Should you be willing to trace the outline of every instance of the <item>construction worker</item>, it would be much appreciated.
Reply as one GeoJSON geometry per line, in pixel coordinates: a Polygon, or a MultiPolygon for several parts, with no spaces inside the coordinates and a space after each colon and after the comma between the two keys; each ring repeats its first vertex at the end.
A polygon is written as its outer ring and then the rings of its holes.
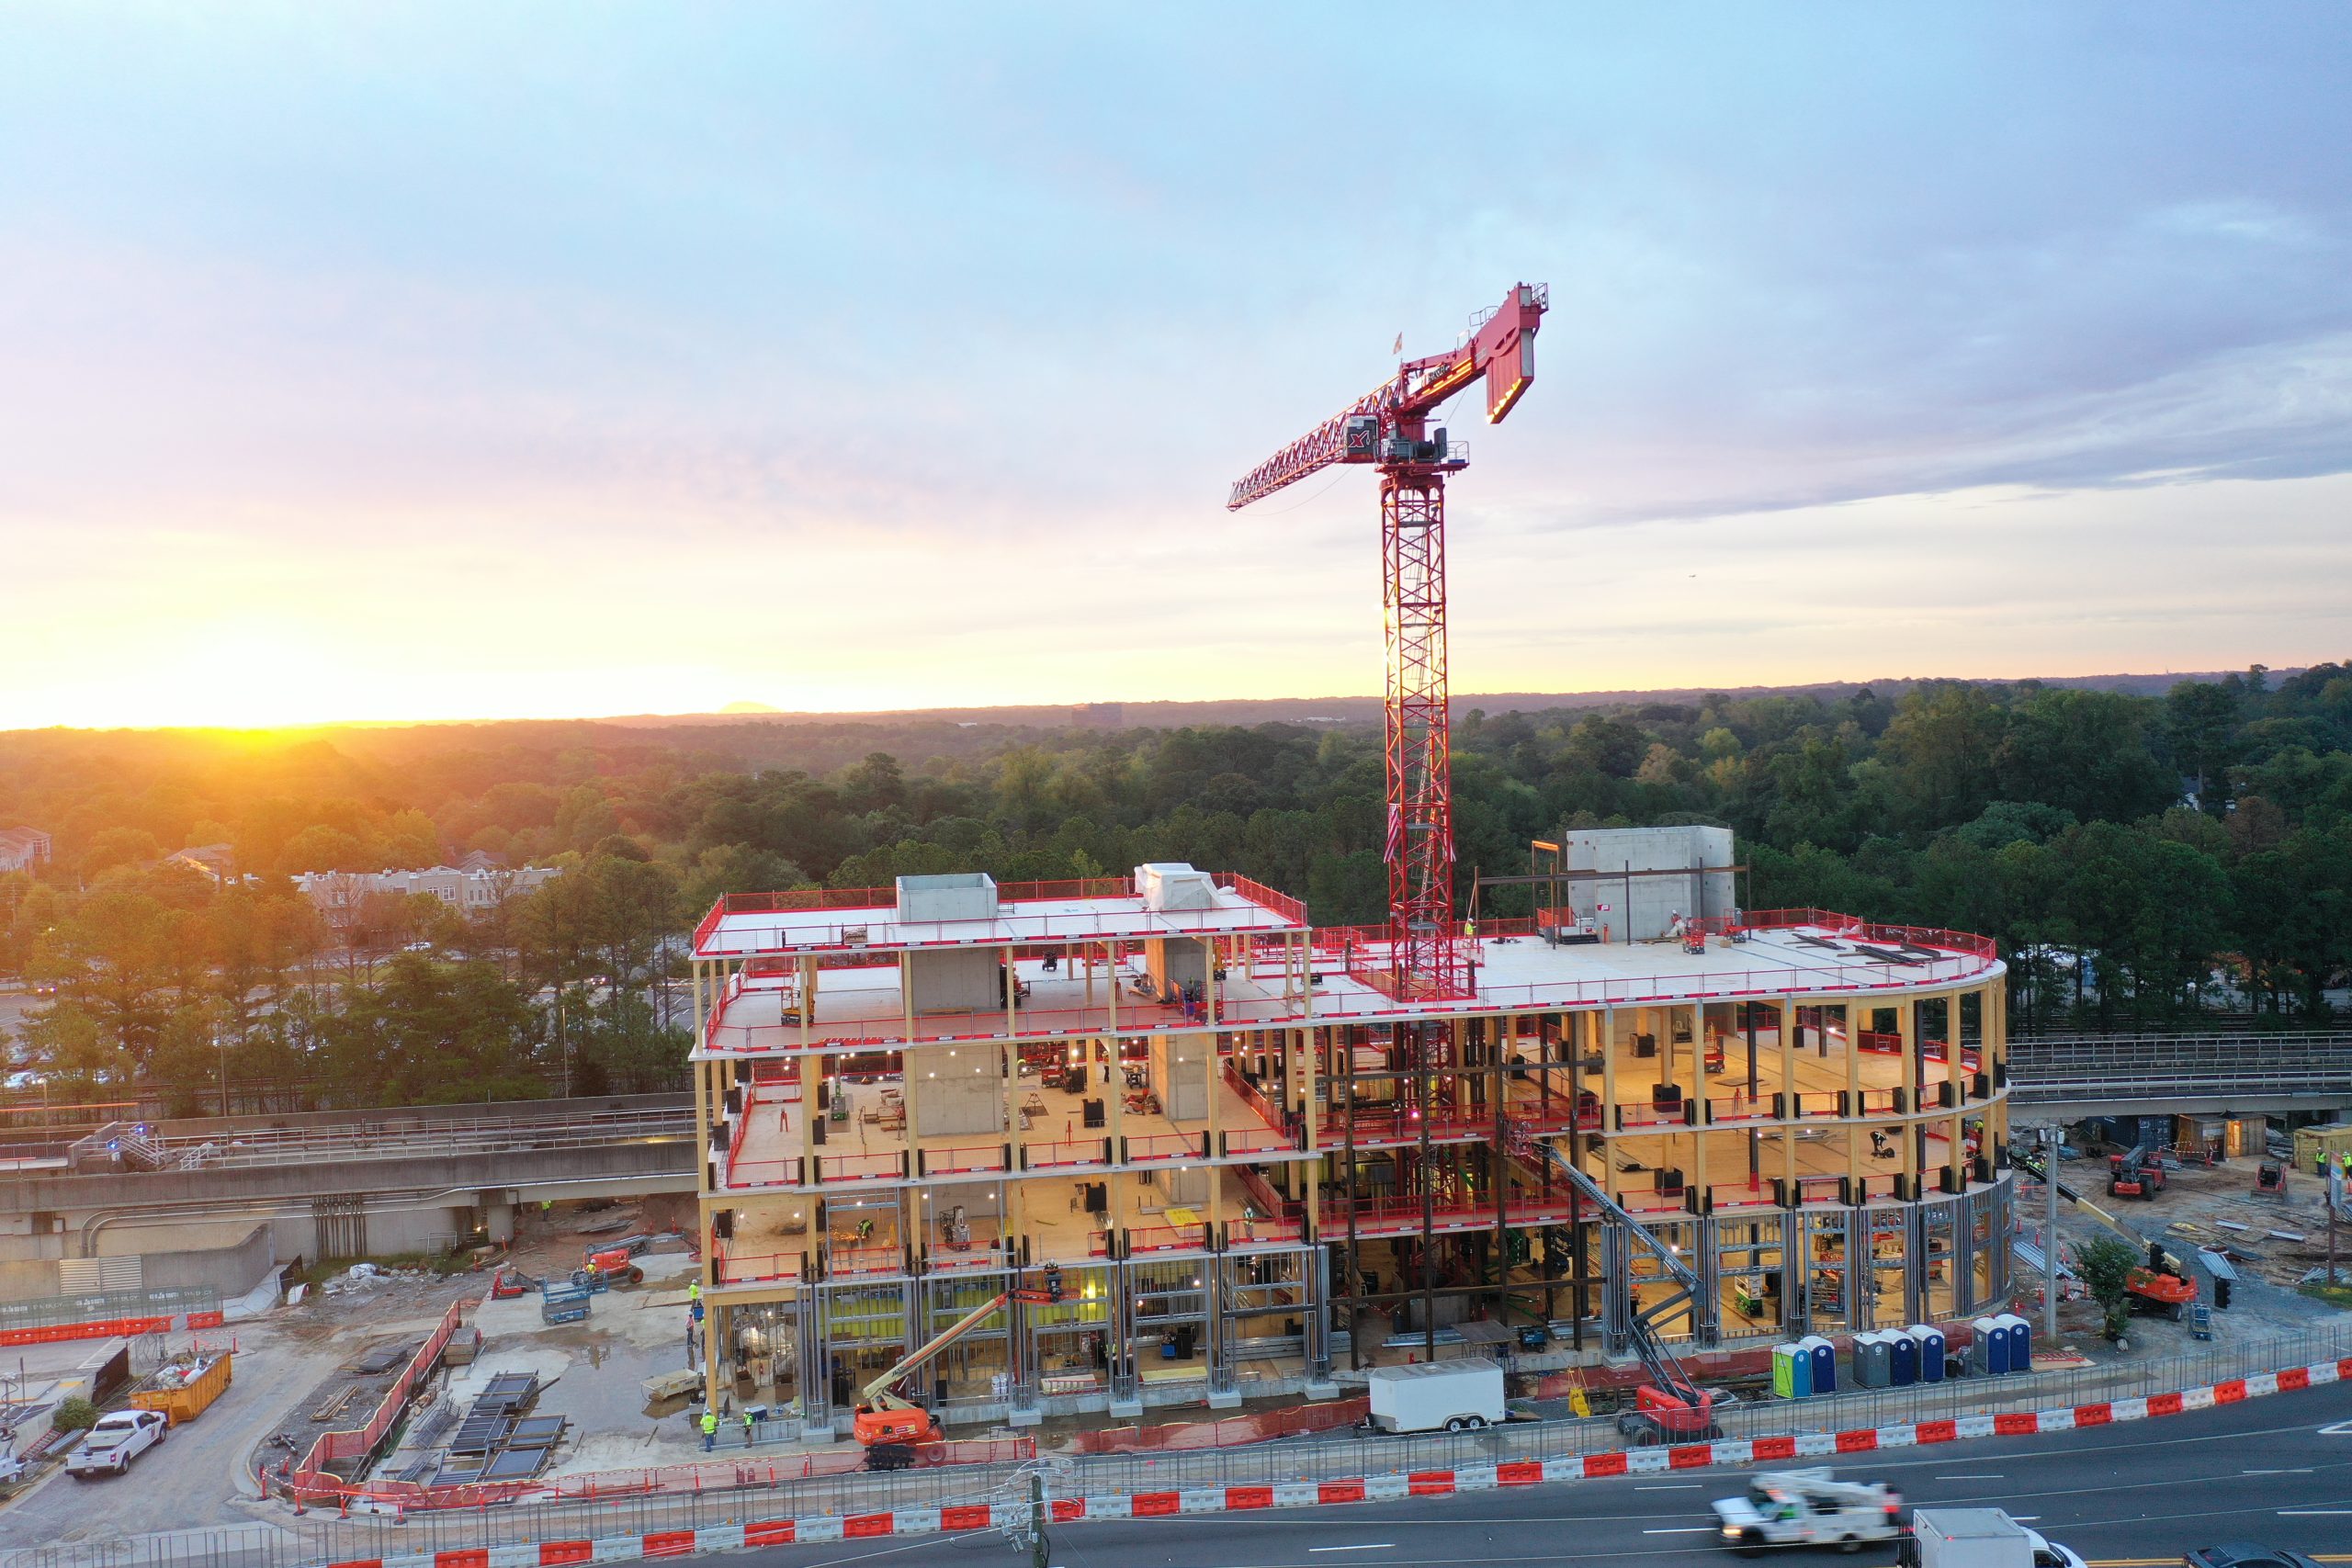
{"type": "Polygon", "coordinates": [[[700,1285],[697,1281],[690,1283],[687,1289],[687,1299],[690,1303],[698,1303],[702,1293],[700,1285]]]}
{"type": "Polygon", "coordinates": [[[718,1426],[718,1417],[713,1409],[706,1408],[699,1424],[703,1436],[705,1452],[715,1450],[716,1433],[718,1426]]]}
{"type": "Polygon", "coordinates": [[[741,1415],[745,1442],[747,1447],[753,1443],[755,1423],[752,1409],[747,1405],[741,1415]]]}

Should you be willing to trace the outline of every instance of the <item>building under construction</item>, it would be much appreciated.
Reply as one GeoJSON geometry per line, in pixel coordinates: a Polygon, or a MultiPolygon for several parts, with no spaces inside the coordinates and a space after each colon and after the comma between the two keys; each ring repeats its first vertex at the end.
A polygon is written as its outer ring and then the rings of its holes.
{"type": "Polygon", "coordinates": [[[885,1392],[895,1382],[943,1417],[1034,1422],[1052,1412],[1205,1403],[1325,1388],[1334,1370],[1468,1340],[1551,1354],[1636,1352],[1691,1431],[1709,1410],[1663,1348],[1965,1318],[2004,1295],[2008,1218],[2002,965],[1984,939],[1805,910],[1736,911],[1730,833],[1695,827],[1576,834],[1533,847],[1521,885],[1535,913],[1511,923],[1457,919],[1448,730],[1445,489],[1467,457],[1439,420],[1474,387],[1497,423],[1531,386],[1546,290],[1518,284],[1443,353],[1415,359],[1241,479],[1227,503],[1241,509],[1331,465],[1365,465],[1378,476],[1387,664],[1385,741],[1389,919],[1376,928],[1316,929],[1299,900],[1236,876],[1159,863],[1115,879],[1001,887],[981,874],[902,878],[894,888],[728,897],[695,930],[695,1090],[709,1138],[702,1186],[709,1393],[797,1412],[809,1433],[931,1430],[885,1392]]]}
{"type": "Polygon", "coordinates": [[[710,1392],[797,1411],[812,1430],[846,1429],[858,1386],[1001,1292],[1004,1306],[914,1375],[943,1419],[1026,1421],[1057,1411],[1208,1404],[1315,1388],[1331,1372],[1466,1339],[1600,1355],[1623,1347],[1636,1314],[1674,1298],[1657,1333],[1702,1345],[1965,1318],[2004,1296],[2008,1219],[2001,963],[1980,937],[1865,923],[1823,910],[1713,911],[1732,881],[1713,829],[1587,835],[1535,848],[1539,913],[1460,938],[1469,995],[1400,998],[1386,928],[1315,929],[1299,901],[1239,877],[1148,864],[1128,878],[1001,887],[982,875],[905,878],[894,889],[728,897],[694,933],[700,1019],[694,1077],[709,1132],[703,1192],[710,1392]],[[1566,1167],[1690,1265],[1702,1288],[1682,1297],[1566,1167]]]}

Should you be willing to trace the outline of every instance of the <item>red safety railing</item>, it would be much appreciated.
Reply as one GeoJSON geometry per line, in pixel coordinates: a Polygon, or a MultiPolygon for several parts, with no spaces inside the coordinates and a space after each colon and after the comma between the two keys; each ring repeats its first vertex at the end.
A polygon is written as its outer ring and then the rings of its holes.
{"type": "Polygon", "coordinates": [[[921,1153],[921,1163],[925,1175],[939,1176],[1001,1172],[1007,1169],[1005,1145],[999,1144],[926,1149],[921,1153]]]}
{"type": "Polygon", "coordinates": [[[1307,925],[1306,907],[1302,900],[1267,887],[1249,878],[1227,873],[1216,873],[1211,877],[1215,886],[1230,892],[1299,926],[1307,925]]]}
{"type": "Polygon", "coordinates": [[[1798,1177],[1796,1183],[1795,1201],[1799,1206],[1816,1204],[1842,1205],[1844,1195],[1844,1178],[1837,1175],[1810,1175],[1798,1177]]]}
{"type": "Polygon", "coordinates": [[[1716,1123],[1778,1120],[1781,1114],[1779,1095],[1766,1093],[1751,1096],[1743,1093],[1722,1096],[1709,1096],[1705,1102],[1707,1122],[1716,1123]]]}
{"type": "MultiPolygon", "coordinates": [[[[1353,1124],[1353,1141],[1358,1147],[1391,1146],[1420,1140],[1426,1120],[1428,1134],[1432,1141],[1460,1141],[1491,1137],[1494,1128],[1492,1116],[1436,1114],[1426,1118],[1417,1111],[1401,1108],[1384,1108],[1377,1111],[1357,1110],[1353,1124]]],[[[1348,1143],[1349,1125],[1343,1113],[1333,1117],[1317,1127],[1318,1148],[1340,1148],[1348,1143]]]]}
{"type": "Polygon", "coordinates": [[[1088,1256],[1095,1258],[1110,1258],[1113,1254],[1113,1235],[1109,1230],[1091,1230],[1088,1234],[1088,1256]]]}
{"type": "Polygon", "coordinates": [[[1007,1266],[1008,1258],[1002,1250],[995,1246],[976,1243],[960,1249],[944,1247],[929,1254],[926,1262],[926,1272],[936,1273],[991,1269],[1007,1266]]]}
{"type": "Polygon", "coordinates": [[[419,1348],[389,1387],[368,1420],[359,1428],[322,1434],[296,1467],[282,1476],[287,1491],[299,1499],[334,1495],[350,1483],[346,1478],[332,1472],[333,1464],[355,1464],[375,1450],[407,1407],[415,1388],[430,1371],[458,1328],[461,1319],[461,1304],[452,1303],[435,1331],[419,1348]]]}
{"type": "Polygon", "coordinates": [[[817,1181],[823,1185],[854,1182],[903,1179],[907,1171],[903,1152],[818,1156],[815,1162],[817,1181]]]}
{"type": "MultiPolygon", "coordinates": [[[[1335,1236],[1344,1229],[1352,1214],[1354,1228],[1360,1235],[1400,1235],[1419,1230],[1423,1221],[1423,1205],[1419,1199],[1362,1200],[1351,1208],[1342,1202],[1327,1209],[1324,1225],[1326,1236],[1335,1236]]],[[[1430,1217],[1432,1229],[1456,1230],[1492,1225],[1496,1224],[1496,1208],[1491,1201],[1480,1203],[1440,1200],[1430,1206],[1430,1217]]]]}
{"type": "Polygon", "coordinates": [[[1600,1129],[1604,1122],[1597,1097],[1584,1103],[1580,1111],[1572,1111],[1570,1100],[1566,1098],[1526,1100],[1512,1102],[1507,1112],[1509,1119],[1516,1125],[1536,1133],[1557,1133],[1574,1130],[1600,1129]]]}
{"type": "Polygon", "coordinates": [[[1261,1120],[1267,1128],[1280,1129],[1283,1119],[1278,1108],[1229,1061],[1224,1065],[1223,1080],[1261,1120]]]}
{"type": "Polygon", "coordinates": [[[800,1252],[739,1255],[722,1245],[714,1253],[715,1277],[719,1284],[749,1284],[801,1278],[806,1271],[806,1255],[800,1252]]]}
{"type": "Polygon", "coordinates": [[[1244,1127],[1221,1133],[1223,1143],[1222,1153],[1227,1156],[1243,1156],[1293,1150],[1295,1145],[1291,1136],[1278,1130],[1265,1127],[1244,1127]]]}
{"type": "Polygon", "coordinates": [[[1943,928],[1922,928],[1867,921],[1852,916],[1816,908],[1743,911],[1736,923],[1738,929],[1770,930],[1813,927],[1840,937],[1878,944],[1951,951],[1986,958],[1997,957],[1996,945],[1990,938],[1943,928]]]}
{"type": "Polygon", "coordinates": [[[1645,1190],[1628,1189],[1617,1194],[1618,1202],[1631,1213],[1657,1213],[1688,1212],[1687,1189],[1678,1188],[1670,1190],[1648,1189],[1645,1190]]]}
{"type": "Polygon", "coordinates": [[[1124,1140],[1125,1163],[1132,1165],[1152,1163],[1171,1163],[1188,1160],[1197,1160],[1203,1158],[1203,1145],[1199,1137],[1188,1134],[1172,1133],[1126,1136],[1124,1140]]]}
{"type": "MultiPolygon", "coordinates": [[[[724,999],[706,1020],[706,1038],[726,1053],[783,1055],[897,1051],[909,1044],[991,1043],[1007,1039],[1039,1043],[1108,1033],[1114,1015],[1108,1000],[1047,1008],[1023,1002],[1009,1016],[1003,1009],[915,1015],[910,1028],[895,994],[861,994],[863,999],[810,1022],[805,1043],[798,1020],[788,1017],[780,1022],[730,1023],[725,1010],[733,1001],[724,999]]],[[[1280,994],[1240,998],[1220,991],[1215,1009],[1159,1002],[1123,991],[1115,1011],[1119,1032],[1193,1031],[1211,1021],[1230,1028],[1273,1027],[1307,1019],[1312,1004],[1304,994],[1285,1000],[1280,994]]]]}
{"type": "Polygon", "coordinates": [[[1838,1091],[1802,1091],[1790,1096],[1790,1115],[1794,1119],[1815,1117],[1837,1117],[1842,1115],[1842,1093],[1838,1091]]]}
{"type": "Polygon", "coordinates": [[[1689,1101],[1677,1100],[1618,1104],[1616,1110],[1618,1125],[1623,1129],[1686,1126],[1690,1121],[1689,1101]]]}
{"type": "Polygon", "coordinates": [[[1901,1178],[1898,1174],[1867,1175],[1861,1179],[1858,1201],[1875,1197],[1891,1198],[1896,1197],[1901,1178]]]}
{"type": "Polygon", "coordinates": [[[803,1161],[798,1156],[784,1158],[749,1161],[730,1158],[726,1171],[726,1185],[731,1189],[753,1188],[800,1187],[806,1185],[803,1161]]]}
{"type": "Polygon", "coordinates": [[[1234,1172],[1236,1179],[1251,1203],[1263,1214],[1295,1217],[1304,1213],[1304,1205],[1300,1201],[1286,1199],[1277,1192],[1262,1174],[1250,1167],[1239,1167],[1234,1172]]]}
{"type": "Polygon", "coordinates": [[[1112,1162],[1109,1140],[1105,1138],[1068,1141],[1030,1142],[1020,1145],[1023,1168],[1030,1170],[1080,1168],[1109,1166],[1112,1162]]]}
{"type": "Polygon", "coordinates": [[[1187,1250],[1205,1250],[1208,1246],[1208,1227],[1204,1222],[1184,1224],[1168,1224],[1131,1227],[1126,1232],[1128,1254],[1187,1250]]]}
{"type": "Polygon", "coordinates": [[[1860,1091],[1855,1111],[1858,1116],[1900,1114],[1902,1091],[1899,1088],[1890,1089],[1865,1089],[1860,1091]]]}
{"type": "Polygon", "coordinates": [[[1231,1221],[1227,1225],[1226,1239],[1228,1247],[1299,1243],[1306,1237],[1304,1218],[1265,1218],[1231,1221]]]}
{"type": "Polygon", "coordinates": [[[1775,1186],[1768,1181],[1757,1180],[1730,1183],[1711,1183],[1706,1190],[1709,1205],[1716,1211],[1779,1207],[1779,1194],[1775,1186]]]}
{"type": "Polygon", "coordinates": [[[835,1247],[828,1248],[827,1275],[832,1278],[865,1277],[899,1274],[905,1271],[906,1259],[900,1249],[891,1247],[835,1247]]]}

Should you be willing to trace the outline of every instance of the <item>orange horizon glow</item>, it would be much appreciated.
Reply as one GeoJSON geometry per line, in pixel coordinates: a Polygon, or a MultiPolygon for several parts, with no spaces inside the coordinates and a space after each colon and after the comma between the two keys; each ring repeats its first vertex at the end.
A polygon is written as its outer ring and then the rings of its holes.
{"type": "MultiPolygon", "coordinates": [[[[1095,550],[955,551],[844,525],[821,549],[753,541],[701,575],[647,573],[622,549],[564,556],[472,543],[471,581],[533,584],[526,592],[451,593],[447,547],[288,544],[157,533],[105,564],[104,620],[62,592],[6,604],[16,654],[0,671],[0,728],[209,728],[237,730],[712,715],[737,702],[811,715],[1376,695],[1382,664],[1376,553],[1362,510],[1334,497],[1310,529],[1272,530],[1202,507],[1215,533],[1180,560],[1155,541],[1191,517],[1155,517],[1095,550]],[[192,598],[188,581],[225,585],[192,598]]],[[[1453,548],[1453,690],[1461,694],[1742,689],[1941,676],[1995,680],[2291,667],[2346,657],[2352,620],[2338,586],[2352,574],[2352,475],[2059,492],[2011,490],[1904,496],[1744,516],[1550,532],[1464,509],[1453,548]],[[2134,547],[2154,526],[2179,541],[2162,557],[2134,547]]],[[[63,536],[34,541],[21,582],[69,570],[63,536]]]]}

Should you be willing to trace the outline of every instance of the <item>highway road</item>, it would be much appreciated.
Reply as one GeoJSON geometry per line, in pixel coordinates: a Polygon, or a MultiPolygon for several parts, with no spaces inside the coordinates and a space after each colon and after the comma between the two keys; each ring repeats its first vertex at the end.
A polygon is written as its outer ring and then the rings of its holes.
{"type": "MultiPolygon", "coordinates": [[[[2352,1385],[2334,1385],[2214,1410],[2064,1434],[1903,1449],[1836,1464],[1841,1478],[1891,1481],[1910,1502],[2000,1506],[2083,1554],[2094,1568],[2177,1564],[2185,1549],[2228,1540],[2253,1540],[2352,1564],[2352,1385]]],[[[1510,1568],[1617,1563],[1664,1568],[1739,1562],[1716,1543],[1708,1501],[1741,1491],[1751,1470],[1729,1468],[1381,1504],[1060,1526],[1051,1531],[1049,1562],[1058,1568],[1510,1568]]],[[[1027,1568],[1029,1558],[994,1532],[780,1548],[752,1554],[761,1568],[1027,1568]]],[[[1893,1548],[1874,1545],[1851,1557],[1815,1551],[1777,1552],[1764,1561],[1879,1567],[1894,1561],[1893,1548]]]]}

